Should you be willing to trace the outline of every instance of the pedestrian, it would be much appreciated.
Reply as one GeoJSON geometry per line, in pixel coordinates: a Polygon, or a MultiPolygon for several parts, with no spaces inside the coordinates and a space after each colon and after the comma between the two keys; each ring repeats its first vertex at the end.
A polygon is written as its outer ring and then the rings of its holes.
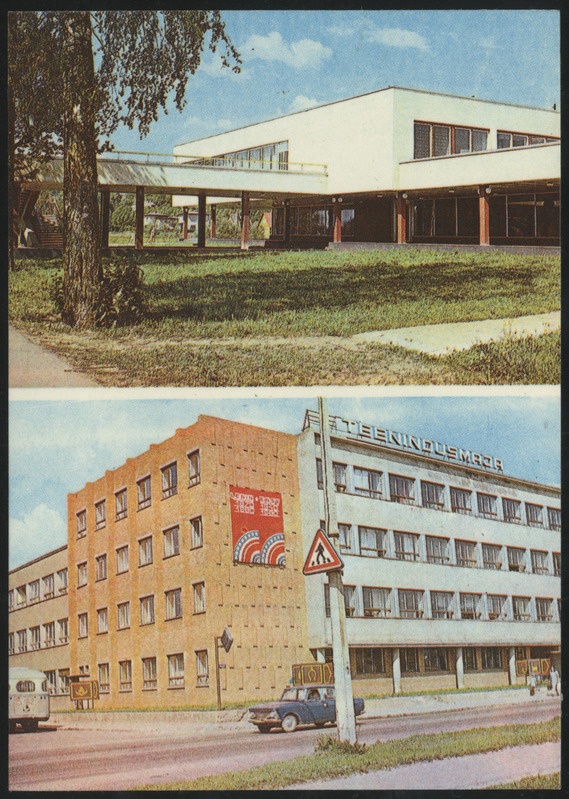
{"type": "Polygon", "coordinates": [[[529,684],[530,688],[530,696],[534,696],[536,691],[536,685],[537,683],[535,674],[531,673],[529,684]]]}
{"type": "Polygon", "coordinates": [[[550,672],[550,676],[551,688],[552,692],[559,696],[559,674],[553,665],[551,667],[550,672]]]}

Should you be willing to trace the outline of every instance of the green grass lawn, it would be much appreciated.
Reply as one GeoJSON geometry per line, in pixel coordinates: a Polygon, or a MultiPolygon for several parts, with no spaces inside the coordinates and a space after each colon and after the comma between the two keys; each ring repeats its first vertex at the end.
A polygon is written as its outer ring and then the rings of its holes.
{"type": "Polygon", "coordinates": [[[175,255],[145,252],[131,255],[145,272],[150,311],[145,322],[128,329],[77,333],[58,322],[48,288],[61,267],[57,261],[21,261],[10,277],[10,317],[15,324],[107,385],[191,385],[210,386],[495,383],[558,383],[559,343],[555,333],[542,337],[538,346],[532,340],[473,348],[466,354],[432,357],[385,345],[346,346],[349,336],[362,332],[434,323],[510,317],[547,312],[559,308],[559,261],[558,257],[407,249],[403,250],[332,252],[179,253],[175,255]]]}

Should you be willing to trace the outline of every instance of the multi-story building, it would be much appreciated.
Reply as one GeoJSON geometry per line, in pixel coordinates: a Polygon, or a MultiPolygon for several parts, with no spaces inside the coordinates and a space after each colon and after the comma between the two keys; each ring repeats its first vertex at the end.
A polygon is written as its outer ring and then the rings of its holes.
{"type": "MultiPolygon", "coordinates": [[[[299,436],[206,416],[68,496],[68,546],[12,571],[10,578],[10,662],[45,670],[56,691],[63,691],[67,676],[86,675],[100,683],[99,708],[215,707],[218,690],[223,703],[271,698],[289,681],[293,663],[330,660],[332,645],[326,576],[303,576],[303,565],[317,530],[324,526],[323,482],[318,415],[309,410],[299,436]],[[226,627],[234,640],[228,653],[219,646],[226,627]],[[68,610],[64,579],[69,572],[68,610]]],[[[560,489],[507,475],[500,458],[355,420],[331,417],[333,469],[346,609],[346,628],[355,693],[361,696],[428,689],[523,684],[531,667],[546,672],[551,661],[559,667],[561,539],[560,489]]]]}
{"type": "MultiPolygon", "coordinates": [[[[538,661],[544,674],[552,658],[559,667],[561,539],[560,490],[506,475],[500,458],[362,422],[333,417],[331,439],[340,554],[345,564],[343,578],[351,668],[359,694],[432,688],[473,687],[524,682],[529,661],[538,661]]],[[[303,531],[307,550],[317,528],[324,525],[323,479],[318,416],[308,411],[299,441],[299,460],[303,531]]],[[[326,578],[315,575],[307,577],[308,645],[315,658],[331,660],[331,635],[326,578]]]]}
{"type": "Polygon", "coordinates": [[[68,569],[67,546],[63,546],[12,570],[9,575],[9,641],[9,667],[25,667],[44,671],[47,677],[53,708],[67,707],[69,703],[69,637],[68,614],[68,569]]]}
{"type": "Polygon", "coordinates": [[[220,687],[224,702],[271,696],[289,680],[292,663],[306,661],[306,613],[302,569],[302,539],[295,436],[201,415],[196,423],[110,472],[68,497],[71,664],[72,674],[88,674],[101,685],[98,706],[127,707],[213,705],[216,701],[216,648],[226,626],[235,640],[229,652],[221,651],[220,687]]]}

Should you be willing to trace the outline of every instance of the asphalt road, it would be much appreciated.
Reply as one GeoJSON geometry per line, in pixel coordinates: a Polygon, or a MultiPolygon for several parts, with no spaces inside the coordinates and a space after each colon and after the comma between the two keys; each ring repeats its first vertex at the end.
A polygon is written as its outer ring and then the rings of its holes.
{"type": "MultiPolygon", "coordinates": [[[[38,791],[127,790],[145,784],[159,785],[168,782],[191,779],[199,776],[240,770],[274,761],[283,761],[301,754],[312,754],[317,737],[323,731],[307,728],[290,735],[276,730],[267,735],[261,735],[253,728],[196,735],[190,730],[162,733],[137,729],[132,732],[100,730],[64,730],[51,727],[46,722],[37,733],[16,733],[9,737],[9,790],[14,791],[38,791]]],[[[560,702],[553,698],[532,706],[528,704],[445,712],[379,719],[361,719],[358,723],[358,741],[363,742],[400,738],[415,734],[445,732],[475,727],[544,721],[560,713],[560,702]]]]}

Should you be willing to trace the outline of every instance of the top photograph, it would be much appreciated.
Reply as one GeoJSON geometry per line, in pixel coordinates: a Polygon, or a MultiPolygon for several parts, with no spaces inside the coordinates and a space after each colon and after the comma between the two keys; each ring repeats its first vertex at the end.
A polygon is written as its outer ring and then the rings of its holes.
{"type": "Polygon", "coordinates": [[[520,10],[189,11],[15,11],[8,13],[9,388],[94,387],[226,387],[558,384],[560,380],[560,95],[560,11],[520,10]]]}

